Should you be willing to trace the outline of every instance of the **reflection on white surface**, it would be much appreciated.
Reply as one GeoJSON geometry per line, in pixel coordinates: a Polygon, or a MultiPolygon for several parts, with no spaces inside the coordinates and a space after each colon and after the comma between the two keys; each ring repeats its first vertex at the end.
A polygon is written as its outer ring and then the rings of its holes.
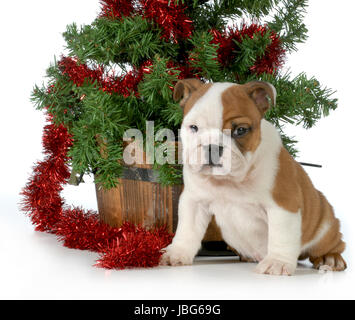
{"type": "MultiPolygon", "coordinates": [[[[96,253],[66,248],[61,245],[53,235],[33,231],[33,228],[28,218],[18,211],[15,198],[1,198],[2,209],[0,229],[1,240],[0,245],[1,258],[0,271],[0,299],[166,299],[329,299],[354,298],[353,284],[355,280],[352,265],[344,272],[337,273],[329,272],[322,273],[311,268],[308,262],[299,263],[296,273],[293,277],[277,277],[253,273],[256,264],[239,262],[237,257],[198,257],[192,266],[176,267],[160,267],[147,269],[110,270],[100,269],[93,266],[98,257],[96,253]]],[[[349,263],[349,251],[344,255],[349,263]]]]}

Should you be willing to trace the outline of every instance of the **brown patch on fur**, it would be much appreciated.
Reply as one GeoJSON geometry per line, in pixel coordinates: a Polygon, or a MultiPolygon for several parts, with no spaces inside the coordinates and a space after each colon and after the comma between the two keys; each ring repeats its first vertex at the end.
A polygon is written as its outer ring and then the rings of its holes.
{"type": "Polygon", "coordinates": [[[268,97],[270,98],[273,105],[275,100],[274,91],[271,85],[265,82],[259,81],[254,81],[241,85],[236,85],[229,88],[222,93],[223,115],[223,129],[228,129],[232,130],[239,126],[250,128],[250,131],[245,136],[234,138],[242,154],[249,151],[254,152],[260,143],[261,138],[260,125],[261,120],[265,113],[270,108],[268,97]]]}
{"type": "Polygon", "coordinates": [[[207,90],[211,87],[211,83],[205,85],[202,81],[192,78],[194,79],[186,79],[178,81],[176,85],[175,85],[173,97],[175,101],[180,101],[180,105],[184,111],[184,117],[190,111],[198,99],[205,94],[207,90]]]}
{"type": "Polygon", "coordinates": [[[279,167],[274,186],[273,193],[273,197],[276,203],[281,207],[293,213],[297,213],[301,207],[302,201],[302,194],[300,185],[298,183],[298,173],[299,169],[301,169],[291,156],[283,146],[280,151],[279,158],[279,167]]]}
{"type": "Polygon", "coordinates": [[[293,159],[286,149],[282,147],[279,156],[279,167],[272,194],[275,201],[279,206],[291,212],[297,213],[300,209],[302,216],[302,245],[307,244],[315,238],[325,224],[329,224],[329,229],[320,240],[301,255],[304,258],[309,256],[312,260],[329,254],[339,254],[343,252],[345,248],[345,244],[342,240],[342,235],[340,232],[340,225],[339,220],[335,218],[334,212],[332,207],[322,193],[314,187],[309,177],[300,164],[293,159]]]}
{"type": "Polygon", "coordinates": [[[269,83],[261,81],[253,81],[246,83],[244,86],[247,93],[252,99],[253,100],[262,116],[264,115],[266,111],[270,108],[270,103],[269,105],[268,96],[271,100],[273,106],[274,105],[276,98],[274,95],[274,91],[269,83]]]}
{"type": "Polygon", "coordinates": [[[194,78],[189,79],[179,80],[174,87],[173,98],[176,101],[180,101],[180,104],[183,108],[183,106],[193,91],[197,90],[199,87],[203,85],[203,82],[198,79],[194,78]]]}
{"type": "Polygon", "coordinates": [[[235,140],[242,153],[249,151],[255,151],[259,144],[261,137],[260,124],[262,117],[255,104],[246,91],[244,86],[240,85],[235,85],[224,91],[222,95],[223,113],[223,130],[227,129],[232,130],[237,126],[246,124],[252,130],[244,136],[236,139],[235,140]]]}

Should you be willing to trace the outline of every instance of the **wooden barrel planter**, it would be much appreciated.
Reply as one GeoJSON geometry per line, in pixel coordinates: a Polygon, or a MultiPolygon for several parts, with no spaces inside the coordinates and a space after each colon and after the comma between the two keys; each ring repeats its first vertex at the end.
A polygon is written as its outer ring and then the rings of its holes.
{"type": "MultiPolygon", "coordinates": [[[[152,169],[152,165],[146,164],[136,164],[132,166],[125,166],[123,172],[122,176],[118,181],[118,185],[114,188],[108,190],[103,188],[98,184],[96,186],[96,191],[99,215],[101,220],[112,226],[117,227],[121,226],[123,222],[128,221],[148,228],[158,226],[167,226],[168,232],[175,232],[177,227],[178,219],[178,204],[180,195],[183,189],[183,184],[164,186],[158,183],[158,173],[152,169]]],[[[210,224],[203,240],[201,249],[198,255],[234,255],[232,251],[228,250],[226,245],[223,241],[220,231],[213,218],[210,224]]]]}
{"type": "Polygon", "coordinates": [[[96,185],[97,200],[100,219],[112,226],[120,226],[123,222],[127,221],[147,227],[160,226],[166,225],[169,232],[175,232],[177,225],[177,219],[178,201],[184,185],[163,186],[158,183],[156,172],[149,168],[143,168],[136,166],[134,167],[128,167],[124,168],[122,178],[119,179],[117,187],[107,190],[103,189],[96,185]]]}

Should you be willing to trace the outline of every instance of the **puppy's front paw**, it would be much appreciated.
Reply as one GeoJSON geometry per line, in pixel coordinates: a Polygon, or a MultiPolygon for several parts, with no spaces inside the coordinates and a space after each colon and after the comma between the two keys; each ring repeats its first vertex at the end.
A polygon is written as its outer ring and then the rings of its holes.
{"type": "Polygon", "coordinates": [[[255,272],[262,274],[277,275],[285,275],[289,276],[295,273],[296,265],[290,264],[291,263],[281,261],[270,256],[269,257],[267,256],[258,264],[255,270],[255,272]]]}
{"type": "Polygon", "coordinates": [[[189,252],[188,247],[173,245],[172,244],[162,250],[165,251],[160,260],[160,265],[182,266],[183,265],[191,265],[193,261],[194,255],[189,252]]]}

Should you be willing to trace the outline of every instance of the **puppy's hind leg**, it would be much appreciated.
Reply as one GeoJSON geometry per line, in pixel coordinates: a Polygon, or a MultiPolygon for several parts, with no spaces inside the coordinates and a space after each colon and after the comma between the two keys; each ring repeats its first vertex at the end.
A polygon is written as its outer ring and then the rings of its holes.
{"type": "Polygon", "coordinates": [[[310,261],[315,269],[327,271],[342,271],[346,269],[347,265],[342,256],[341,255],[345,249],[345,243],[342,239],[342,235],[340,231],[340,223],[338,219],[334,217],[333,209],[328,204],[328,209],[329,211],[327,215],[328,220],[329,228],[326,233],[317,244],[310,248],[308,252],[310,261]]]}
{"type": "Polygon", "coordinates": [[[326,271],[342,271],[346,269],[347,265],[341,254],[345,248],[345,243],[341,239],[341,234],[342,233],[338,232],[335,237],[337,240],[335,247],[330,250],[326,253],[324,253],[324,247],[322,248],[321,246],[311,249],[310,255],[309,259],[315,269],[326,271]]]}
{"type": "Polygon", "coordinates": [[[339,253],[332,253],[316,258],[310,258],[311,263],[312,263],[314,268],[319,270],[328,271],[342,271],[346,269],[347,265],[345,261],[339,253]]]}

